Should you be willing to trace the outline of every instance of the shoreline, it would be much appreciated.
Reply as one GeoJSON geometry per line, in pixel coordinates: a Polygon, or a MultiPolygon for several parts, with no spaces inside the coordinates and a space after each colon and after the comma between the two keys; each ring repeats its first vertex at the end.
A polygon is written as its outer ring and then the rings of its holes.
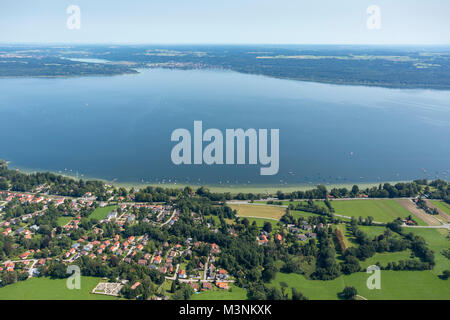
{"type": "Polygon", "coordinates": [[[213,192],[225,193],[228,192],[232,194],[241,193],[275,193],[278,191],[284,192],[303,191],[314,189],[318,185],[324,185],[329,191],[333,188],[344,188],[351,189],[353,185],[357,185],[361,189],[376,187],[380,184],[388,183],[392,184],[410,182],[414,180],[406,180],[374,182],[364,182],[360,183],[356,182],[340,183],[301,183],[288,185],[264,184],[260,184],[248,185],[244,184],[222,185],[212,183],[200,184],[172,183],[159,183],[124,182],[112,181],[96,177],[76,177],[75,175],[71,175],[48,170],[31,169],[12,166],[10,161],[6,161],[10,169],[16,170],[28,174],[39,172],[49,172],[56,175],[59,175],[76,180],[77,179],[82,179],[86,181],[91,180],[96,180],[117,187],[123,187],[127,189],[140,189],[148,186],[166,188],[176,188],[181,189],[188,186],[195,190],[200,187],[204,187],[213,192]]]}
{"type": "Polygon", "coordinates": [[[234,72],[247,75],[260,76],[275,79],[311,83],[323,84],[339,86],[350,86],[363,87],[380,88],[396,90],[421,90],[444,91],[450,91],[450,86],[441,86],[411,85],[401,86],[390,83],[380,83],[351,81],[338,81],[331,79],[312,79],[305,77],[294,77],[278,76],[255,72],[247,72],[230,68],[220,68],[213,66],[202,68],[165,67],[161,66],[155,67],[141,67],[129,68],[134,71],[114,73],[82,74],[60,75],[0,75],[0,79],[20,79],[24,78],[45,79],[68,79],[84,77],[108,77],[130,75],[137,75],[141,73],[139,70],[166,69],[182,71],[197,70],[210,70],[217,71],[217,70],[234,72]]]}

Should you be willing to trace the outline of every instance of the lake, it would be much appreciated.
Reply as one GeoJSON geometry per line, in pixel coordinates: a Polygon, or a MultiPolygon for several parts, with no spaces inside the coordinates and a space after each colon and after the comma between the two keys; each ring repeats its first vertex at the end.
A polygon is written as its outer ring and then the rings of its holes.
{"type": "Polygon", "coordinates": [[[11,162],[10,167],[32,170],[46,170],[88,178],[94,177],[123,182],[214,184],[281,184],[330,183],[334,184],[360,182],[397,181],[419,178],[448,178],[450,167],[450,91],[406,90],[356,86],[344,86],[285,80],[228,71],[147,69],[138,74],[107,77],[52,78],[16,78],[0,79],[0,158],[11,162]],[[273,176],[259,176],[260,165],[173,165],[169,154],[175,143],[170,141],[170,134],[177,128],[185,128],[193,132],[193,120],[203,120],[203,128],[216,128],[224,131],[228,128],[280,128],[280,172],[273,176]]]}

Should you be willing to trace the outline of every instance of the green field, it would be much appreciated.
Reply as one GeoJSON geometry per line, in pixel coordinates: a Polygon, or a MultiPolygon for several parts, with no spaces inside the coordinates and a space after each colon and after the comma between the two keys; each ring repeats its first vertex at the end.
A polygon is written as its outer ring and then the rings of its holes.
{"type": "Polygon", "coordinates": [[[212,290],[205,291],[198,294],[191,295],[191,300],[247,300],[247,293],[245,289],[233,285],[231,288],[232,291],[225,290],[217,288],[213,288],[212,290]]]}
{"type": "Polygon", "coordinates": [[[119,207],[116,205],[113,206],[99,207],[94,210],[89,216],[89,219],[93,220],[91,219],[101,220],[105,218],[109,212],[113,211],[119,207]]]}
{"type": "Polygon", "coordinates": [[[19,282],[0,288],[0,300],[71,300],[109,300],[118,299],[115,297],[90,293],[100,280],[100,278],[88,277],[81,277],[81,289],[75,289],[71,290],[67,289],[66,284],[67,279],[34,278],[19,282]]]}
{"type": "Polygon", "coordinates": [[[238,204],[228,204],[229,207],[234,210],[237,210],[238,216],[243,217],[248,217],[269,218],[279,220],[285,213],[286,208],[282,207],[270,206],[260,205],[238,204]]]}
{"type": "MultiPolygon", "coordinates": [[[[450,269],[450,260],[442,255],[442,251],[450,247],[450,240],[446,237],[450,234],[448,230],[438,229],[419,229],[411,228],[406,230],[424,238],[430,248],[434,251],[436,264],[433,270],[421,271],[381,271],[381,290],[369,290],[366,285],[369,274],[362,272],[342,276],[330,281],[309,280],[298,274],[288,274],[278,273],[272,284],[278,286],[281,281],[287,283],[290,287],[294,286],[301,292],[311,299],[338,299],[337,294],[342,291],[345,286],[353,286],[357,289],[359,294],[370,300],[375,299],[450,299],[450,280],[442,280],[437,276],[441,275],[443,270],[450,269]]],[[[389,262],[398,261],[404,259],[410,259],[411,250],[389,253],[378,253],[360,264],[364,268],[379,261],[384,266],[389,262]]],[[[360,226],[360,229],[372,236],[380,234],[384,231],[385,227],[373,226],[360,226]]]]}
{"type": "MultiPolygon", "coordinates": [[[[443,250],[450,248],[450,241],[447,237],[450,235],[450,231],[443,229],[421,229],[411,228],[407,230],[407,231],[424,238],[428,246],[434,251],[436,264],[432,271],[429,271],[436,275],[441,275],[443,270],[450,270],[450,259],[446,258],[442,253],[443,250]]],[[[450,280],[448,283],[450,290],[450,280]]]]}
{"type": "Polygon", "coordinates": [[[247,218],[251,224],[254,222],[256,222],[256,225],[260,228],[262,228],[263,227],[265,222],[268,222],[272,224],[273,231],[274,230],[279,227],[277,225],[278,222],[274,220],[270,219],[258,218],[247,218]]]}
{"type": "Polygon", "coordinates": [[[74,217],[68,216],[60,216],[62,217],[58,217],[57,222],[58,226],[63,226],[70,222],[74,217]]]}
{"type": "MultiPolygon", "coordinates": [[[[385,266],[390,262],[397,262],[401,260],[404,260],[411,259],[411,253],[413,253],[409,250],[404,250],[406,251],[395,252],[391,252],[377,253],[373,256],[360,263],[362,268],[365,269],[370,266],[374,265],[378,262],[382,265],[380,266],[385,266]]],[[[415,260],[419,260],[416,257],[415,260]]]]}
{"type": "Polygon", "coordinates": [[[450,215],[450,205],[442,201],[432,200],[430,201],[437,207],[443,211],[447,214],[450,215]]]}
{"type": "MultiPolygon", "coordinates": [[[[331,202],[332,206],[335,210],[335,213],[341,215],[359,217],[366,218],[371,215],[374,219],[374,221],[383,222],[390,222],[397,218],[401,218],[403,219],[412,214],[409,212],[393,199],[384,199],[382,200],[336,200],[331,202]]],[[[416,217],[413,218],[420,224],[418,225],[426,225],[423,221],[416,217]]]]}
{"type": "Polygon", "coordinates": [[[374,239],[373,238],[382,234],[383,234],[386,229],[386,227],[384,226],[363,226],[361,225],[357,227],[369,236],[370,239],[374,239]]]}
{"type": "Polygon", "coordinates": [[[279,282],[286,282],[289,286],[289,295],[291,292],[291,287],[295,287],[311,300],[334,300],[338,299],[338,293],[342,291],[345,286],[353,286],[357,289],[358,294],[370,300],[397,299],[401,300],[406,299],[450,299],[450,282],[447,280],[441,280],[430,271],[381,271],[381,290],[377,289],[369,290],[366,285],[367,278],[371,275],[362,272],[341,276],[331,281],[309,280],[298,274],[290,274],[278,273],[272,285],[279,286],[279,282]]]}

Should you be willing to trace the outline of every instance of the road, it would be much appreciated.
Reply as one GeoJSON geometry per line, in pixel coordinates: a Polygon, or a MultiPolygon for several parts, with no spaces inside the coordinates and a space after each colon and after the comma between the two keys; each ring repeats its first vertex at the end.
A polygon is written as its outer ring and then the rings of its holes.
{"type": "Polygon", "coordinates": [[[173,213],[169,219],[165,222],[160,225],[161,227],[165,225],[171,221],[175,215],[176,213],[176,209],[174,209],[173,213]]]}

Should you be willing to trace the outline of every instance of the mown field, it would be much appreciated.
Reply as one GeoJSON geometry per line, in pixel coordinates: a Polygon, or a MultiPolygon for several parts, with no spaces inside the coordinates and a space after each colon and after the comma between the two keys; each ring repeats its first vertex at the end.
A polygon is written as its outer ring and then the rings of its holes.
{"type": "Polygon", "coordinates": [[[237,210],[238,216],[245,217],[269,218],[278,220],[284,215],[286,208],[273,206],[256,205],[246,204],[228,204],[231,209],[237,210]]]}
{"type": "MultiPolygon", "coordinates": [[[[382,265],[380,266],[385,266],[390,262],[397,262],[401,260],[404,260],[411,259],[411,253],[413,253],[409,250],[404,250],[406,251],[394,252],[377,253],[372,257],[371,257],[360,263],[362,268],[365,269],[370,266],[379,263],[382,265]]],[[[417,260],[419,259],[415,258],[413,259],[417,260]]]]}
{"type": "Polygon", "coordinates": [[[66,286],[67,279],[34,278],[19,282],[0,288],[0,300],[112,300],[117,299],[116,297],[94,294],[90,293],[100,280],[99,278],[91,277],[81,277],[81,289],[77,290],[78,289],[69,290],[66,286]]]}
{"type": "Polygon", "coordinates": [[[386,229],[386,227],[384,226],[358,226],[358,228],[369,236],[369,238],[373,239],[373,238],[382,234],[383,234],[386,229]]]}
{"type": "Polygon", "coordinates": [[[63,226],[70,222],[74,217],[68,216],[60,216],[62,217],[58,217],[57,222],[58,226],[63,226]]]}
{"type": "Polygon", "coordinates": [[[109,212],[113,211],[119,207],[116,204],[115,206],[111,206],[99,207],[94,210],[89,216],[89,219],[93,220],[91,219],[101,220],[105,218],[109,212]]]}
{"type": "Polygon", "coordinates": [[[217,288],[199,293],[200,294],[195,294],[191,296],[191,300],[247,300],[247,293],[245,289],[232,285],[231,289],[232,291],[225,290],[217,288]]]}
{"type": "MultiPolygon", "coordinates": [[[[376,222],[390,222],[397,218],[405,218],[412,214],[394,200],[390,199],[383,199],[381,200],[336,200],[331,202],[332,206],[335,210],[335,213],[341,215],[367,218],[368,216],[372,216],[376,222]]],[[[427,225],[423,221],[418,218],[413,216],[419,225],[427,225]]]]}

